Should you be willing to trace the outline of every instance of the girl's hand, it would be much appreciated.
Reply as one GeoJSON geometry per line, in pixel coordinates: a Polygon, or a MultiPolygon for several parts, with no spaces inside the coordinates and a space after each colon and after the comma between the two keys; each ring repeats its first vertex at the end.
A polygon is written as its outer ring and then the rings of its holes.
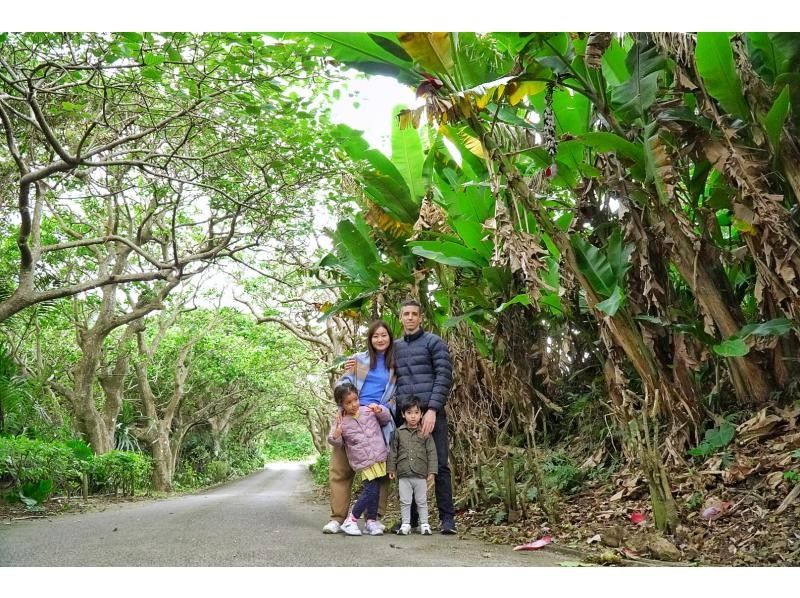
{"type": "Polygon", "coordinates": [[[342,434],[342,421],[343,415],[341,411],[337,412],[335,427],[331,437],[335,438],[339,438],[342,434]]]}
{"type": "Polygon", "coordinates": [[[368,406],[368,408],[374,413],[378,413],[381,411],[381,407],[377,403],[373,403],[368,406]]]}

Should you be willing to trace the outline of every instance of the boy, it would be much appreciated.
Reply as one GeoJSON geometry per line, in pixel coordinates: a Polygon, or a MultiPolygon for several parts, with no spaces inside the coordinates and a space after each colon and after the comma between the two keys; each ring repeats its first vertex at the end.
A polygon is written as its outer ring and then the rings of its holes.
{"type": "Polygon", "coordinates": [[[411,528],[411,510],[412,496],[416,504],[420,523],[420,534],[431,535],[431,530],[428,520],[427,493],[428,485],[433,483],[438,467],[436,447],[432,435],[422,437],[420,423],[422,416],[419,399],[412,395],[402,404],[402,415],[405,421],[395,432],[391,440],[387,468],[390,479],[399,478],[399,488],[402,522],[397,534],[408,535],[411,528]]]}

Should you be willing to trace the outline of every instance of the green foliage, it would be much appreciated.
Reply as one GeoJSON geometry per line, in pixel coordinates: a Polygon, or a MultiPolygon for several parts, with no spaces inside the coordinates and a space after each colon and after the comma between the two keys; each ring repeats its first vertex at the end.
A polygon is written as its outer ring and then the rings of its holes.
{"type": "Polygon", "coordinates": [[[725,420],[720,426],[706,431],[704,439],[697,447],[693,448],[688,451],[689,455],[700,457],[704,459],[726,447],[733,439],[735,435],[735,425],[725,420]]]}
{"type": "Polygon", "coordinates": [[[790,470],[784,472],[783,477],[784,480],[794,483],[800,483],[800,474],[798,471],[790,470]]]}
{"type": "Polygon", "coordinates": [[[557,452],[548,456],[542,467],[544,478],[544,482],[547,487],[559,493],[573,493],[577,491],[583,483],[584,473],[575,463],[573,459],[564,453],[557,452]]]}
{"type": "Polygon", "coordinates": [[[326,452],[319,455],[314,463],[310,464],[309,468],[312,474],[315,484],[322,486],[327,486],[329,480],[330,452],[326,452]]]}
{"type": "Polygon", "coordinates": [[[125,451],[114,450],[102,455],[96,455],[89,463],[90,481],[93,487],[108,492],[133,495],[139,490],[147,490],[151,488],[152,460],[149,456],[125,451]]]}
{"type": "Polygon", "coordinates": [[[209,477],[212,483],[218,483],[227,479],[231,472],[231,467],[226,461],[210,461],[206,468],[206,473],[209,477]]]}
{"type": "Polygon", "coordinates": [[[20,437],[0,437],[0,477],[10,478],[12,485],[26,497],[41,503],[51,492],[58,491],[72,493],[79,490],[83,476],[87,476],[92,489],[113,492],[121,491],[126,494],[133,494],[138,490],[144,490],[150,488],[151,458],[137,453],[115,451],[102,455],[94,455],[85,442],[77,440],[62,442],[51,442],[20,437]]]}
{"type": "Polygon", "coordinates": [[[258,448],[254,446],[234,446],[228,448],[226,455],[232,471],[236,475],[244,475],[263,468],[265,464],[264,456],[258,448]]]}
{"type": "Polygon", "coordinates": [[[264,443],[263,453],[265,460],[270,461],[293,460],[299,460],[304,459],[315,452],[311,435],[308,431],[298,426],[284,426],[283,429],[271,433],[266,436],[264,443]]]}
{"type": "Polygon", "coordinates": [[[73,491],[78,488],[84,467],[84,463],[69,446],[61,442],[49,442],[29,439],[24,437],[0,437],[0,477],[9,476],[15,487],[20,488],[30,485],[36,485],[48,479],[52,484],[51,489],[57,489],[67,492],[73,491]]]}

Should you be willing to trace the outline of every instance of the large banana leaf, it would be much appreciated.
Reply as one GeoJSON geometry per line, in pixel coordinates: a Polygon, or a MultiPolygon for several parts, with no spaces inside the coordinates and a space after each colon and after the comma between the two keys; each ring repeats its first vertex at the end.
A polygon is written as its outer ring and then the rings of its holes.
{"type": "Polygon", "coordinates": [[[703,80],[707,90],[720,104],[728,113],[749,121],[750,112],[742,91],[742,84],[736,69],[729,34],[722,32],[706,32],[697,34],[695,58],[698,72],[703,80]]]}
{"type": "Polygon", "coordinates": [[[602,71],[606,80],[611,87],[615,87],[620,85],[629,78],[630,74],[626,66],[626,59],[627,53],[618,40],[613,38],[608,48],[603,55],[602,60],[602,71]]]}
{"type": "MultiPolygon", "coordinates": [[[[421,200],[426,190],[426,186],[423,176],[423,167],[425,159],[419,134],[415,128],[409,127],[401,130],[398,118],[393,118],[391,136],[392,162],[405,180],[412,198],[415,202],[421,200]]],[[[400,105],[393,109],[392,114],[397,114],[407,107],[400,105]]]]}
{"type": "MultiPolygon", "coordinates": [[[[343,220],[338,223],[337,228],[333,236],[335,252],[340,264],[353,281],[369,286],[379,286],[378,268],[380,257],[373,241],[367,236],[350,220],[343,220]]],[[[322,260],[321,265],[331,264],[333,262],[322,260]]]]}
{"type": "Polygon", "coordinates": [[[612,89],[610,101],[612,108],[617,116],[623,121],[630,122],[638,118],[644,119],[646,111],[655,101],[658,90],[658,73],[666,67],[666,60],[653,45],[647,45],[641,40],[636,42],[627,55],[626,64],[630,77],[623,83],[612,89]]]}
{"type": "Polygon", "coordinates": [[[773,148],[778,148],[782,128],[789,113],[790,101],[789,86],[784,87],[768,113],[764,118],[764,124],[765,130],[773,148]]]}
{"type": "Polygon", "coordinates": [[[601,131],[596,131],[583,134],[580,138],[586,145],[601,153],[612,152],[622,155],[634,161],[637,166],[644,168],[644,153],[641,147],[614,133],[601,131]]]}
{"type": "Polygon", "coordinates": [[[377,150],[369,148],[361,133],[345,125],[339,124],[332,131],[344,150],[354,161],[364,160],[368,162],[370,167],[362,175],[365,185],[364,191],[371,200],[390,214],[404,222],[411,223],[416,221],[419,210],[419,202],[412,199],[410,190],[403,176],[396,166],[385,156],[377,150]]]}
{"type": "Polygon", "coordinates": [[[450,72],[454,67],[451,37],[448,32],[404,32],[398,34],[398,38],[403,48],[412,59],[424,69],[434,74],[445,74],[450,72]]]}
{"type": "Polygon", "coordinates": [[[578,235],[573,235],[570,240],[575,251],[577,264],[580,271],[588,280],[595,292],[604,297],[611,297],[617,286],[617,280],[613,269],[605,254],[599,249],[590,244],[578,235]]]}
{"type": "Polygon", "coordinates": [[[462,218],[451,219],[451,224],[466,246],[475,251],[483,257],[487,259],[491,258],[494,249],[493,244],[487,231],[479,222],[462,218]]]}
{"type": "Polygon", "coordinates": [[[285,34],[284,37],[290,38],[302,35],[319,44],[328,48],[328,54],[340,61],[367,74],[378,74],[392,76],[403,82],[414,85],[419,82],[419,77],[413,70],[413,62],[400,45],[395,41],[397,37],[392,34],[375,34],[359,32],[318,32],[301,34],[285,34]]]}
{"type": "Polygon", "coordinates": [[[488,260],[484,258],[478,253],[469,248],[450,241],[412,241],[408,245],[413,253],[440,263],[453,266],[467,268],[477,268],[488,266],[488,260]]]}

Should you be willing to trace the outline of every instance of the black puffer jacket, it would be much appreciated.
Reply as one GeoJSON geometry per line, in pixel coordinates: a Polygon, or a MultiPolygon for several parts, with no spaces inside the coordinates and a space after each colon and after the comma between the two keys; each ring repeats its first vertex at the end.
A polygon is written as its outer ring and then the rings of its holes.
{"type": "Polygon", "coordinates": [[[442,413],[452,384],[452,365],[447,344],[438,336],[420,329],[412,335],[406,335],[394,344],[397,382],[396,390],[397,404],[401,410],[405,400],[413,394],[419,399],[423,410],[430,408],[442,413]]]}

